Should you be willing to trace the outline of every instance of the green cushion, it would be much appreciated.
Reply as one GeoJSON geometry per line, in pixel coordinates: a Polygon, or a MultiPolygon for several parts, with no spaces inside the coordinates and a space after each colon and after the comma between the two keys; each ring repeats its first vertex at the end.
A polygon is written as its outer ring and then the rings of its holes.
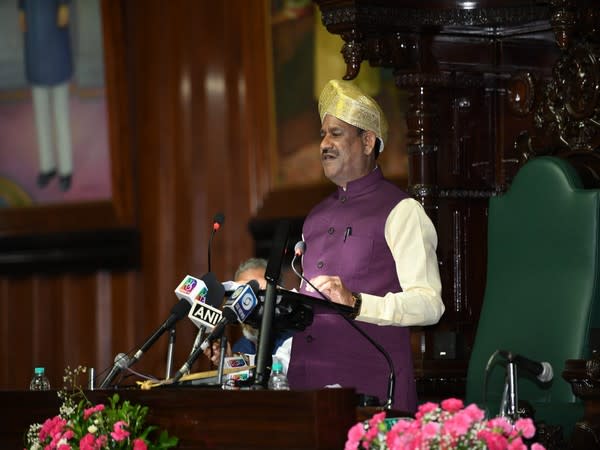
{"type": "MultiPolygon", "coordinates": [[[[518,369],[518,399],[527,400],[536,411],[536,419],[563,426],[567,434],[584,410],[561,375],[566,360],[591,357],[588,342],[591,327],[596,327],[599,319],[594,310],[599,299],[598,281],[599,190],[584,190],[576,171],[564,160],[554,157],[540,157],[530,161],[520,169],[507,193],[490,200],[488,224],[488,262],[485,295],[467,375],[467,401],[483,405],[485,369],[491,355],[498,349],[508,350],[535,360],[550,362],[554,370],[554,378],[550,383],[542,384],[522,369],[518,369]]],[[[504,381],[506,361],[495,357],[487,376],[486,405],[492,415],[498,412],[504,381]]]]}

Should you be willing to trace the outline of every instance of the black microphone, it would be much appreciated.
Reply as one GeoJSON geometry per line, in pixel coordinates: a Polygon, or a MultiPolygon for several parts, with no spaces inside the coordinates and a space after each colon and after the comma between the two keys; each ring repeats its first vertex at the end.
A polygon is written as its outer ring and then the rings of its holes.
{"type": "Polygon", "coordinates": [[[115,356],[114,360],[114,364],[109,372],[102,382],[99,387],[101,389],[107,388],[112,382],[119,373],[124,369],[128,368],[130,364],[130,360],[128,356],[124,353],[120,353],[115,356]]]}
{"type": "Polygon", "coordinates": [[[126,368],[130,367],[142,357],[142,356],[158,339],[161,335],[170,329],[180,320],[187,315],[191,307],[189,302],[180,300],[172,307],[170,315],[143,344],[130,360],[126,368]]]}
{"type": "Polygon", "coordinates": [[[222,318],[202,344],[200,349],[205,350],[215,340],[220,338],[224,333],[226,325],[236,322],[244,323],[256,307],[258,303],[256,293],[259,289],[259,283],[255,280],[250,280],[248,283],[238,287],[227,301],[223,307],[222,314],[222,318]]]}
{"type": "Polygon", "coordinates": [[[199,301],[197,298],[194,298],[192,307],[189,312],[188,317],[199,327],[199,331],[197,335],[191,351],[185,363],[176,373],[172,379],[173,383],[177,381],[191,369],[191,367],[203,351],[200,344],[201,340],[204,339],[204,334],[207,329],[214,329],[222,319],[222,311],[219,309],[225,293],[223,286],[216,278],[211,271],[202,277],[203,283],[206,287],[206,291],[203,292],[204,302],[199,301]],[[218,317],[219,320],[215,322],[218,317]]]}
{"type": "Polygon", "coordinates": [[[177,382],[184,374],[188,372],[191,366],[209,345],[215,340],[221,338],[224,333],[226,325],[237,321],[243,323],[252,312],[258,303],[255,293],[259,287],[257,280],[251,280],[248,283],[237,288],[223,307],[222,318],[216,325],[204,342],[193,350],[185,364],[180,368],[171,381],[173,383],[177,382]]]}
{"type": "Polygon", "coordinates": [[[223,213],[217,212],[213,218],[213,225],[211,234],[209,239],[208,248],[208,272],[211,272],[211,246],[213,238],[216,233],[222,226],[224,222],[225,218],[223,213]]]}
{"type": "Polygon", "coordinates": [[[212,330],[221,319],[222,315],[221,309],[225,292],[223,286],[211,271],[204,275],[200,281],[204,288],[192,299],[191,306],[188,317],[199,329],[193,345],[190,354],[202,343],[206,332],[212,330]]]}
{"type": "Polygon", "coordinates": [[[313,285],[304,275],[298,272],[294,266],[294,261],[297,256],[302,257],[306,249],[306,243],[303,241],[298,241],[295,245],[294,249],[295,253],[292,262],[292,269],[297,276],[308,285],[336,310],[343,319],[357,331],[383,355],[387,362],[390,372],[388,381],[387,400],[383,408],[389,410],[392,408],[395,389],[395,371],[392,359],[388,352],[378,343],[372,338],[350,318],[347,315],[343,310],[342,305],[334,302],[313,285]]]}
{"type": "Polygon", "coordinates": [[[544,383],[549,382],[553,379],[553,370],[551,364],[548,362],[538,362],[517,354],[504,350],[499,350],[498,353],[509,361],[514,362],[519,367],[521,367],[532,374],[536,376],[539,381],[544,383]]]}
{"type": "Polygon", "coordinates": [[[287,250],[287,246],[291,224],[289,220],[281,220],[277,225],[269,258],[265,272],[265,278],[267,282],[265,293],[265,299],[263,305],[263,313],[259,333],[260,338],[257,346],[255,376],[255,381],[253,386],[257,389],[263,389],[267,387],[269,375],[266,365],[270,365],[272,358],[272,347],[274,341],[272,331],[273,320],[275,312],[276,294],[276,287],[279,282],[284,257],[287,250]]]}

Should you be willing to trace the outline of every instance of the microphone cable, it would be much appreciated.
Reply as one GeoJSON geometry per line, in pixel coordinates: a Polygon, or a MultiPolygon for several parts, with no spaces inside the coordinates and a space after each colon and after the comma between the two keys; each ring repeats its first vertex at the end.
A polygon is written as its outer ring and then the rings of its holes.
{"type": "Polygon", "coordinates": [[[485,411],[487,416],[489,417],[489,411],[487,407],[487,384],[490,371],[492,365],[495,360],[499,354],[501,350],[495,350],[491,355],[488,360],[484,370],[483,386],[482,399],[482,405],[485,411]]]}
{"type": "Polygon", "coordinates": [[[319,294],[323,300],[330,304],[343,319],[369,342],[374,347],[383,355],[388,364],[390,371],[388,382],[387,400],[383,408],[389,411],[392,407],[395,389],[395,368],[392,360],[388,352],[377,342],[372,338],[360,327],[356,324],[354,320],[348,317],[342,308],[343,305],[336,303],[326,296],[318,289],[305,277],[297,271],[294,265],[295,260],[299,253],[298,249],[300,243],[305,246],[304,241],[299,241],[295,247],[295,252],[291,263],[292,269],[296,275],[300,277],[301,280],[305,282],[319,294]]]}
{"type": "Polygon", "coordinates": [[[208,272],[211,272],[211,247],[214,235],[220,229],[223,224],[225,219],[223,213],[220,212],[215,214],[213,218],[213,224],[211,233],[208,244],[208,272]]]}

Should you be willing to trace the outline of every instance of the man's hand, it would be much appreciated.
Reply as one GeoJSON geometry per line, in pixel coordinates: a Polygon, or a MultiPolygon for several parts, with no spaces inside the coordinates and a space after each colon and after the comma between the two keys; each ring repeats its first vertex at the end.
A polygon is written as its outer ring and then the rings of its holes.
{"type": "MultiPolygon", "coordinates": [[[[211,346],[207,347],[204,351],[205,356],[210,360],[213,366],[218,366],[220,358],[220,340],[216,340],[211,343],[211,346]]],[[[226,356],[232,356],[231,348],[229,342],[227,342],[226,356]]]]}
{"type": "MultiPolygon", "coordinates": [[[[334,302],[343,305],[354,306],[354,300],[351,292],[343,283],[339,276],[320,275],[310,280],[310,281],[318,290],[328,297],[334,302]]],[[[314,292],[314,289],[308,283],[305,288],[310,292],[314,292]]]]}

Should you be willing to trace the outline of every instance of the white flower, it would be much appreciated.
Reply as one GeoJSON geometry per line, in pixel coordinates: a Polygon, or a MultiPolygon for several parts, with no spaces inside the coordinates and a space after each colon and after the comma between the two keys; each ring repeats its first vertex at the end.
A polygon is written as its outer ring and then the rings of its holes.
{"type": "Polygon", "coordinates": [[[89,433],[94,434],[98,431],[98,428],[94,425],[90,425],[87,430],[88,430],[89,433]]]}
{"type": "Polygon", "coordinates": [[[75,407],[73,406],[69,406],[64,404],[59,408],[59,412],[62,418],[63,417],[68,417],[72,415],[75,411],[75,407]]]}

